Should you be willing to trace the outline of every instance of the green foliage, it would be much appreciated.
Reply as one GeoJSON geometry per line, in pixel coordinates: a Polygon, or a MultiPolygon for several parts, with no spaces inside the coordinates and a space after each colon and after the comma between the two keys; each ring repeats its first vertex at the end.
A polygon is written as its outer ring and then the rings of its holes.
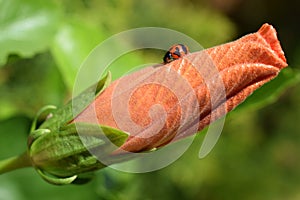
{"type": "Polygon", "coordinates": [[[23,57],[31,57],[42,50],[46,50],[50,45],[57,30],[61,16],[60,10],[58,8],[52,1],[34,0],[28,0],[24,1],[20,0],[1,0],[0,5],[0,65],[4,64],[8,55],[12,53],[17,54],[23,57]]]}
{"type": "Polygon", "coordinates": [[[83,21],[75,18],[67,19],[64,24],[60,27],[58,32],[54,40],[53,44],[51,48],[52,54],[54,58],[58,64],[59,69],[68,88],[72,88],[75,81],[76,76],[77,72],[83,61],[93,48],[103,40],[105,35],[98,28],[83,21]]]}
{"type": "Polygon", "coordinates": [[[66,90],[61,77],[57,68],[49,53],[35,55],[32,59],[21,59],[17,57],[10,57],[8,62],[2,68],[0,72],[0,88],[1,96],[0,100],[1,106],[0,115],[0,119],[4,119],[16,115],[25,115],[33,117],[38,110],[45,105],[50,104],[59,105],[63,104],[66,90]]]}

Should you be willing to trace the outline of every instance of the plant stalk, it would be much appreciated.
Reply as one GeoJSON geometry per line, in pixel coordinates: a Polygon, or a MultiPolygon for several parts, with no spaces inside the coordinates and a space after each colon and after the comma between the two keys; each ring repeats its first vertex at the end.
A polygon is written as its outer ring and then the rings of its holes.
{"type": "Polygon", "coordinates": [[[16,156],[2,160],[0,162],[0,175],[5,173],[8,172],[18,169],[26,167],[28,167],[32,166],[31,163],[30,159],[27,153],[27,152],[24,153],[18,156],[16,156]]]}

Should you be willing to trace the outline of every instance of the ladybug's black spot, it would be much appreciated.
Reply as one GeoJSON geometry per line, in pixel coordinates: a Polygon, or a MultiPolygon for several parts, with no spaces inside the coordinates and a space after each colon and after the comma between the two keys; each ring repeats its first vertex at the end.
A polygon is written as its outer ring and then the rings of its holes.
{"type": "Polygon", "coordinates": [[[172,53],[178,56],[179,58],[181,55],[180,50],[178,46],[176,46],[175,51],[172,53]]]}
{"type": "Polygon", "coordinates": [[[181,47],[184,53],[187,54],[188,52],[188,51],[185,45],[180,44],[181,47]]]}

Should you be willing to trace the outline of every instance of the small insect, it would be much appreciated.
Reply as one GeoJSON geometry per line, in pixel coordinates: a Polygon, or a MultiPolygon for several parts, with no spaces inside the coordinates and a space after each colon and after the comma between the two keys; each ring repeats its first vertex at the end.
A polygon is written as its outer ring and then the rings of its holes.
{"type": "Polygon", "coordinates": [[[178,44],[171,46],[171,47],[165,55],[163,59],[164,63],[165,64],[169,63],[184,56],[185,54],[186,56],[189,52],[189,50],[187,46],[182,44],[178,44]]]}

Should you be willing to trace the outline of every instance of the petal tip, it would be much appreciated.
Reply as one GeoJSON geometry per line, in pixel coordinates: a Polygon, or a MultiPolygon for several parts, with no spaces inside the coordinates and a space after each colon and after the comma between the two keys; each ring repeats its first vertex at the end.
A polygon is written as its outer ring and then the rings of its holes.
{"type": "Polygon", "coordinates": [[[281,47],[280,43],[277,36],[277,32],[273,26],[267,23],[266,23],[262,25],[262,26],[258,31],[258,32],[265,40],[270,46],[272,49],[285,64],[286,65],[282,67],[286,67],[287,66],[286,59],[284,53],[284,52],[281,47]]]}

